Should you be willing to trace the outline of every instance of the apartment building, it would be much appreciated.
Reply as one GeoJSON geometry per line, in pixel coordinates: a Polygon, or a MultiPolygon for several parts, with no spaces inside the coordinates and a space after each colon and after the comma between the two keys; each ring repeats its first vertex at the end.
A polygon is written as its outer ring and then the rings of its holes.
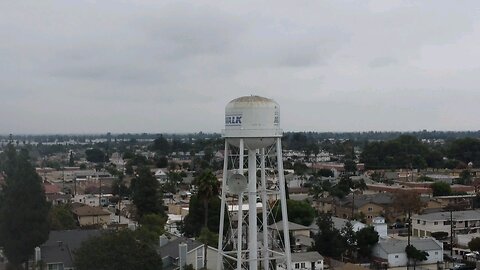
{"type": "Polygon", "coordinates": [[[449,211],[439,212],[420,215],[416,215],[412,217],[412,234],[415,236],[422,237],[431,236],[431,233],[436,232],[446,232],[450,235],[451,226],[450,222],[453,221],[453,228],[454,234],[462,234],[475,233],[479,232],[480,226],[480,210],[468,210],[464,211],[454,211],[450,213],[449,211]]]}

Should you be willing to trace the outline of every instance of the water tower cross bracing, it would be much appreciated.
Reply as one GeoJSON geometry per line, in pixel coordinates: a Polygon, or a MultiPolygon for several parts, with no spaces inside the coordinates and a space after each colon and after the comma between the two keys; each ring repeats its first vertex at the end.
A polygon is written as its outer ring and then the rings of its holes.
{"type": "Polygon", "coordinates": [[[217,264],[217,270],[226,269],[246,269],[253,270],[262,269],[266,270],[274,268],[275,263],[286,270],[291,270],[290,238],[289,237],[287,207],[281,143],[282,131],[280,127],[280,109],[278,103],[270,99],[257,96],[245,96],[233,100],[227,104],[225,111],[225,128],[222,133],[225,140],[224,162],[221,201],[221,210],[218,245],[219,257],[217,264]]]}

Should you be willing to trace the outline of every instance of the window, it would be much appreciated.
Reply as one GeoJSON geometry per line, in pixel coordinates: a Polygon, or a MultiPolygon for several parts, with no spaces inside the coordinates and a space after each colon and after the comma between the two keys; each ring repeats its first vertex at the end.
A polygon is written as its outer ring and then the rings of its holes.
{"type": "Polygon", "coordinates": [[[49,270],[60,270],[61,268],[61,263],[57,264],[49,264],[47,265],[48,269],[49,270]]]}
{"type": "Polygon", "coordinates": [[[426,225],[426,221],[423,221],[423,225],[426,225]]]}
{"type": "Polygon", "coordinates": [[[417,220],[417,224],[420,224],[420,220],[417,220]]]}
{"type": "Polygon", "coordinates": [[[436,221],[435,220],[434,225],[438,225],[438,222],[436,221]]]}
{"type": "Polygon", "coordinates": [[[435,255],[438,255],[438,252],[436,250],[435,255]]]}
{"type": "Polygon", "coordinates": [[[299,263],[295,263],[295,269],[300,269],[300,264],[299,263]]]}
{"type": "Polygon", "coordinates": [[[368,209],[366,209],[370,212],[374,210],[373,209],[372,207],[368,207],[368,209]]]}
{"type": "Polygon", "coordinates": [[[400,255],[395,255],[395,258],[398,258],[399,256],[400,255]]]}
{"type": "Polygon", "coordinates": [[[303,261],[301,264],[301,268],[304,269],[305,267],[305,263],[303,261]]]}

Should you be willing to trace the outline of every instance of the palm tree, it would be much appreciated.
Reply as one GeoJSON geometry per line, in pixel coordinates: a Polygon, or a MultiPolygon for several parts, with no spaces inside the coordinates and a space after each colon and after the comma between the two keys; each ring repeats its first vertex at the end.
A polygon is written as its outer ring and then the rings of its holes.
{"type": "MultiPolygon", "coordinates": [[[[216,176],[210,170],[206,170],[196,179],[197,193],[198,198],[202,200],[204,205],[204,228],[208,229],[208,204],[211,198],[219,194],[218,186],[219,187],[218,181],[216,176]]],[[[207,269],[207,237],[204,237],[204,269],[207,269]]]]}

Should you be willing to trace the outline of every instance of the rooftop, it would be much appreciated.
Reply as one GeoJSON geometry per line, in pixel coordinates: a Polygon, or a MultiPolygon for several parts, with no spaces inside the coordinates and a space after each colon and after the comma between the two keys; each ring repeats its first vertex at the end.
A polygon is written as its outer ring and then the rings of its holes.
{"type": "MultiPolygon", "coordinates": [[[[417,219],[429,221],[441,221],[450,220],[450,213],[449,211],[446,211],[442,212],[438,212],[419,215],[415,215],[411,218],[416,219],[417,219]]],[[[452,216],[454,220],[480,220],[480,210],[466,210],[464,211],[454,211],[452,212],[452,216]]]]}
{"type": "Polygon", "coordinates": [[[100,207],[94,207],[86,205],[75,208],[75,209],[72,210],[73,213],[78,216],[101,216],[110,215],[110,213],[104,210],[100,207]]]}
{"type": "Polygon", "coordinates": [[[292,261],[293,263],[298,262],[305,262],[303,261],[313,262],[317,261],[322,260],[324,259],[322,255],[315,251],[311,251],[313,252],[304,252],[292,253],[291,255],[292,261]]]}
{"type": "MultiPolygon", "coordinates": [[[[288,224],[289,231],[304,230],[309,230],[309,227],[304,226],[300,224],[294,223],[289,221],[288,224]]],[[[270,229],[282,231],[282,221],[277,221],[279,222],[269,225],[268,228],[270,229]]]]}
{"type": "MultiPolygon", "coordinates": [[[[385,252],[389,254],[404,253],[406,247],[408,243],[406,240],[392,239],[388,239],[390,240],[382,241],[378,242],[378,244],[385,252]]],[[[419,250],[425,251],[434,250],[444,250],[441,244],[435,240],[431,238],[411,238],[411,245],[412,245],[419,250]]]]}
{"type": "Polygon", "coordinates": [[[203,244],[199,242],[185,237],[180,237],[175,239],[171,240],[166,244],[158,249],[159,252],[163,258],[168,257],[174,258],[175,259],[179,258],[179,244],[183,243],[187,244],[187,252],[188,252],[202,245],[203,244]]]}

